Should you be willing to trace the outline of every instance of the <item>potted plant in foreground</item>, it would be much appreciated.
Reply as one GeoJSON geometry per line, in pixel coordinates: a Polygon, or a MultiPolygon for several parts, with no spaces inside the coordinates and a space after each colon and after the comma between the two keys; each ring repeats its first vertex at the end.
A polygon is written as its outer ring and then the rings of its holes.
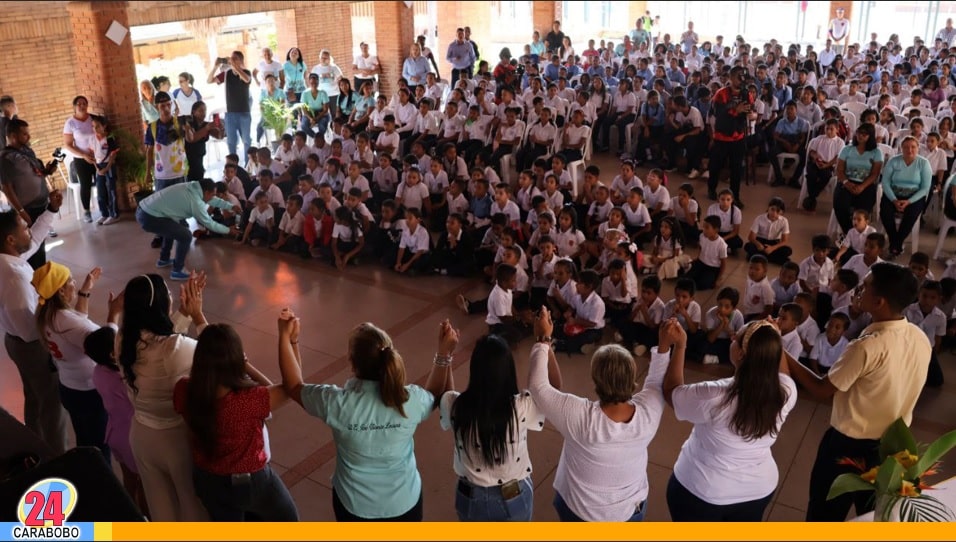
{"type": "Polygon", "coordinates": [[[274,132],[276,141],[271,142],[273,147],[274,152],[277,147],[279,138],[288,130],[295,118],[295,112],[308,106],[304,104],[298,104],[290,105],[284,101],[271,98],[265,98],[260,103],[262,115],[262,121],[265,128],[270,129],[274,132]]]}
{"type": "Polygon", "coordinates": [[[921,450],[908,426],[898,418],[886,431],[880,439],[879,456],[883,463],[868,470],[862,460],[851,458],[842,458],[840,464],[853,466],[860,470],[859,474],[846,473],[837,477],[832,484],[827,499],[832,499],[849,492],[862,491],[874,491],[876,499],[874,521],[931,522],[945,522],[956,521],[956,515],[946,504],[924,492],[933,488],[923,479],[938,473],[939,460],[956,445],[956,431],[949,432],[921,450]]]}
{"type": "Polygon", "coordinates": [[[118,175],[117,184],[119,195],[118,199],[124,207],[131,209],[135,208],[136,203],[151,193],[152,187],[146,184],[146,173],[147,163],[142,140],[134,135],[129,131],[121,127],[113,129],[113,134],[119,146],[116,162],[118,175]]]}

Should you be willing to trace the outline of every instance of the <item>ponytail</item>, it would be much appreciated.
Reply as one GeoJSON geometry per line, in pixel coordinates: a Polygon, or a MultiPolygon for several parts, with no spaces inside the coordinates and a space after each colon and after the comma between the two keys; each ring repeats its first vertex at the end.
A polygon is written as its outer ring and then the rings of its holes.
{"type": "Polygon", "coordinates": [[[381,400],[388,407],[394,408],[405,418],[404,403],[410,398],[405,385],[405,369],[403,361],[388,335],[382,330],[370,323],[362,323],[352,331],[349,341],[349,355],[356,377],[360,379],[379,382],[381,400]]]}
{"type": "Polygon", "coordinates": [[[408,399],[409,394],[405,386],[405,369],[401,358],[397,351],[391,346],[386,346],[381,351],[381,366],[380,387],[381,399],[386,406],[396,409],[405,418],[404,404],[408,399]]]}

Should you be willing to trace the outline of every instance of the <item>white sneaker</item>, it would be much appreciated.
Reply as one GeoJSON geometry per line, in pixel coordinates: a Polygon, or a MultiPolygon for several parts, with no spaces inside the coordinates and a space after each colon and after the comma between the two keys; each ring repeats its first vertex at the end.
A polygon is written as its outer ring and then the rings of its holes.
{"type": "Polygon", "coordinates": [[[110,225],[115,223],[119,221],[121,219],[118,217],[108,217],[103,221],[103,225],[110,225]]]}
{"type": "Polygon", "coordinates": [[[619,343],[623,341],[623,337],[619,332],[615,332],[613,336],[613,338],[614,342],[619,343]]]}
{"type": "Polygon", "coordinates": [[[469,307],[470,303],[463,295],[459,294],[456,298],[456,302],[458,307],[462,310],[464,314],[469,315],[469,307]]]}
{"type": "Polygon", "coordinates": [[[638,345],[635,345],[632,351],[635,357],[640,357],[646,354],[647,352],[647,347],[641,344],[636,344],[638,345]]]}
{"type": "Polygon", "coordinates": [[[102,225],[106,222],[107,218],[108,217],[100,217],[96,222],[97,225],[102,225]]]}
{"type": "Polygon", "coordinates": [[[694,179],[698,178],[701,174],[700,173],[697,169],[692,169],[688,176],[689,179],[694,179]]]}
{"type": "Polygon", "coordinates": [[[700,178],[705,179],[709,179],[709,170],[705,170],[701,175],[700,178]]]}
{"type": "Polygon", "coordinates": [[[706,365],[719,364],[719,360],[718,356],[714,355],[705,355],[703,358],[702,362],[706,365]]]}
{"type": "Polygon", "coordinates": [[[589,356],[593,354],[597,349],[599,345],[592,343],[586,344],[581,347],[581,351],[584,355],[589,356]]]}

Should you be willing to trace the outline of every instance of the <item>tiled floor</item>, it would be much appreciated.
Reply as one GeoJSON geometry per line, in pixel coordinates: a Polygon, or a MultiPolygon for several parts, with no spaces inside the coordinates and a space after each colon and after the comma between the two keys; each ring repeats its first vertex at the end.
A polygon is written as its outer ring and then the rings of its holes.
{"type": "MultiPolygon", "coordinates": [[[[347,331],[361,321],[373,321],[390,333],[406,361],[409,381],[424,383],[435,347],[437,323],[447,317],[462,331],[462,347],[456,361],[456,387],[461,390],[467,382],[470,346],[485,329],[483,318],[463,316],[455,307],[454,298],[457,293],[479,296],[488,290],[477,279],[467,280],[438,277],[407,278],[368,263],[342,274],[327,265],[279,255],[260,249],[238,248],[226,241],[202,241],[190,252],[188,267],[208,271],[210,278],[205,299],[209,320],[233,324],[241,334],[250,360],[272,378],[277,378],[275,319],[281,307],[291,306],[300,316],[307,331],[301,338],[307,381],[343,383],[350,373],[345,355],[347,331]]],[[[94,319],[104,321],[107,291],[119,291],[131,276],[152,271],[157,252],[148,247],[148,238],[127,215],[118,225],[103,227],[75,223],[71,210],[64,209],[49,256],[68,265],[79,278],[96,264],[105,270],[91,304],[94,319]]],[[[330,476],[334,468],[334,450],[329,429],[292,403],[278,409],[270,423],[273,462],[291,489],[303,520],[332,520],[330,476]]],[[[801,521],[806,505],[809,472],[820,437],[828,425],[829,407],[803,396],[785,424],[774,450],[780,473],[780,487],[766,515],[772,520],[801,521]]],[[[426,520],[454,520],[451,440],[433,417],[417,432],[417,458],[424,482],[426,520]]],[[[648,520],[669,521],[664,495],[668,475],[691,426],[676,421],[671,410],[666,410],[657,436],[650,445],[648,473],[651,487],[648,520]]],[[[948,382],[945,388],[925,391],[917,407],[914,426],[918,440],[925,443],[956,426],[956,360],[949,354],[942,359],[948,382]]],[[[549,427],[531,437],[536,492],[535,519],[555,521],[551,487],[561,445],[561,436],[549,427]]],[[[810,254],[810,235],[824,231],[830,202],[822,201],[817,215],[789,212],[797,260],[810,254]]],[[[782,195],[789,206],[795,207],[797,190],[771,188],[761,182],[743,189],[745,230],[772,195],[782,195]]],[[[19,378],[3,352],[0,364],[0,406],[22,417],[22,399],[19,378]]],[[[587,360],[582,356],[559,356],[567,391],[591,396],[587,360]]],[[[691,364],[687,370],[688,380],[695,381],[729,375],[729,368],[691,364]]],[[[729,260],[727,284],[742,287],[747,273],[743,258],[729,260]]],[[[598,157],[595,162],[604,169],[603,181],[609,183],[616,173],[616,164],[610,157],[598,157]]],[[[524,343],[517,354],[520,381],[525,381],[530,344],[524,343]]],[[[714,290],[696,296],[705,310],[714,304],[714,290]]],[[[931,251],[936,238],[924,228],[921,247],[931,251]]],[[[708,205],[704,183],[694,182],[702,205],[708,205]]],[[[682,175],[671,175],[672,189],[685,180],[682,175]]],[[[672,296],[673,284],[665,284],[664,296],[672,296]]],[[[934,262],[934,271],[939,274],[943,267],[934,262]]]]}

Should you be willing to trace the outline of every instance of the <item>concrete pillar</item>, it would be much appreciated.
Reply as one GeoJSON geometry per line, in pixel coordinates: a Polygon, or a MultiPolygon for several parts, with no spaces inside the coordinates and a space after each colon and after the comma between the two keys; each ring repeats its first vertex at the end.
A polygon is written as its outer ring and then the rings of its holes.
{"type": "Polygon", "coordinates": [[[647,9],[647,2],[643,0],[638,1],[634,0],[630,0],[628,4],[629,19],[628,23],[630,29],[636,28],[635,22],[641,17],[644,16],[647,9]]]}
{"type": "MultiPolygon", "coordinates": [[[[539,31],[542,41],[551,30],[554,21],[558,19],[557,14],[557,2],[553,1],[532,1],[532,19],[533,29],[539,31]]],[[[520,51],[516,53],[512,51],[516,56],[520,56],[520,51]]]]}
{"type": "MultiPolygon", "coordinates": [[[[294,11],[295,36],[290,39],[280,34],[278,40],[280,45],[285,42],[297,45],[305,56],[304,62],[310,68],[318,63],[320,51],[324,48],[329,50],[336,64],[341,68],[344,77],[351,79],[352,73],[353,50],[350,2],[328,2],[318,6],[298,7],[294,11]]],[[[281,54],[284,61],[286,47],[281,54]]],[[[393,2],[375,2],[386,4],[393,2]]]]}
{"type": "MultiPolygon", "coordinates": [[[[405,2],[397,1],[379,1],[374,3],[374,9],[377,55],[379,59],[382,71],[379,81],[379,92],[390,97],[397,87],[396,82],[401,76],[404,59],[409,55],[410,48],[415,39],[414,26],[414,13],[412,8],[406,6],[405,2]]],[[[438,51],[434,53],[439,56],[438,51]]]]}
{"type": "MultiPolygon", "coordinates": [[[[74,76],[76,94],[87,96],[90,104],[90,112],[106,114],[113,126],[123,128],[141,141],[144,134],[139,104],[138,83],[136,76],[132,45],[128,33],[119,46],[104,35],[114,20],[129,29],[128,1],[72,1],[68,5],[72,28],[74,76]]],[[[63,100],[72,100],[72,96],[64,96],[63,100]]]]}

